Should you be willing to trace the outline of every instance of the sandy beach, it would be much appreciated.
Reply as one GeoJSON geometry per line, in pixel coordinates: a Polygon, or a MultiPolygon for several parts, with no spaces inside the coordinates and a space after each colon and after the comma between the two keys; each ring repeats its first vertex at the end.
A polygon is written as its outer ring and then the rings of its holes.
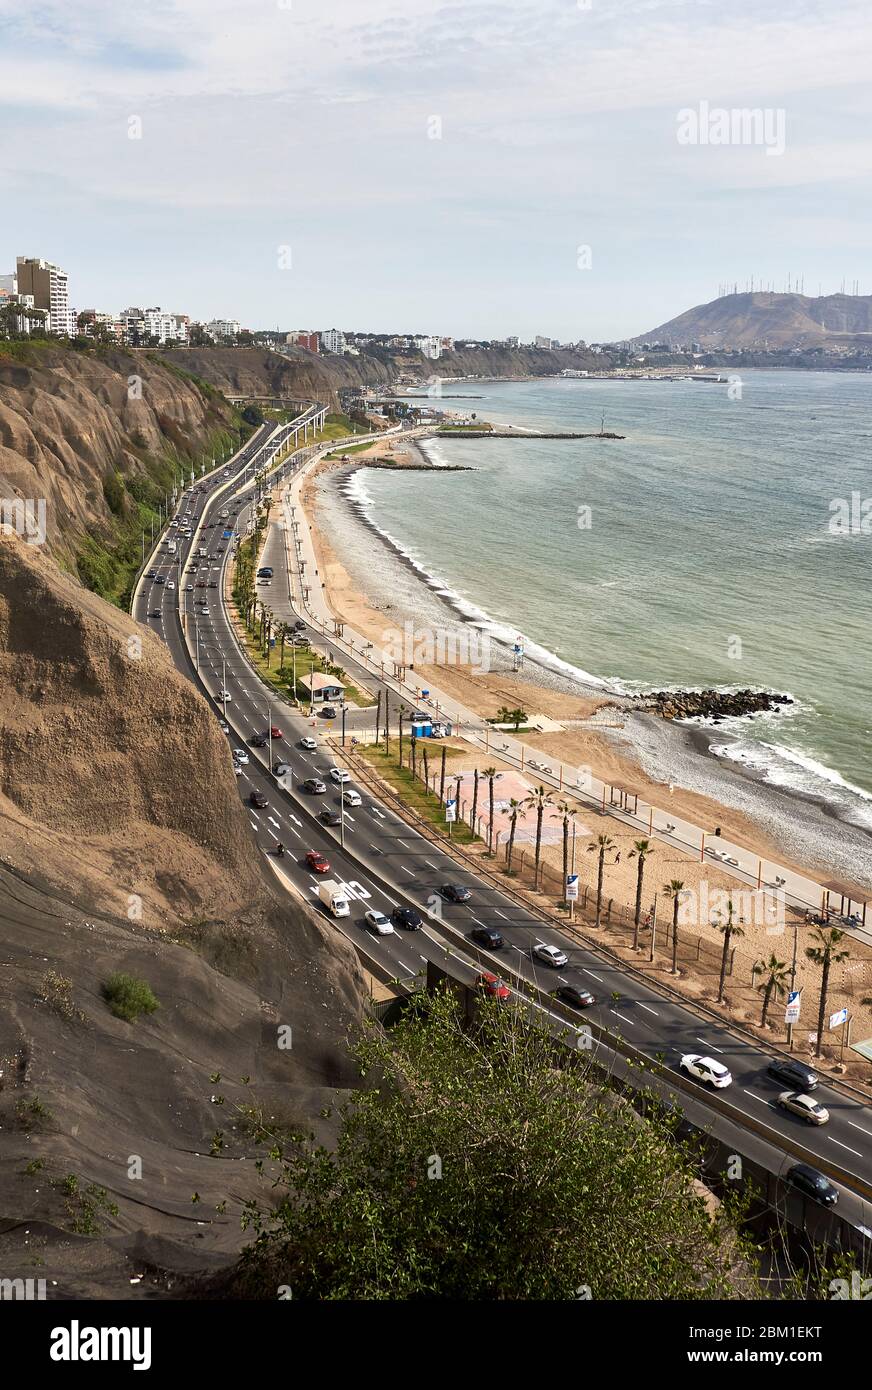
{"type": "MultiPolygon", "coordinates": [[[[561,730],[524,733],[524,742],[550,757],[590,767],[595,775],[697,824],[720,827],[724,838],[802,873],[812,868],[823,874],[827,865],[811,865],[789,857],[753,818],[685,788],[652,780],[633,755],[631,744],[619,744],[625,714],[605,696],[579,697],[530,678],[536,667],[517,673],[507,670],[473,671],[469,666],[416,664],[415,671],[422,687],[430,683],[485,717],[492,718],[502,706],[524,708],[530,717],[568,723],[561,730]]],[[[377,646],[384,643],[386,628],[399,626],[410,617],[402,603],[380,592],[366,593],[341,561],[328,533],[324,505],[325,476],[339,471],[345,478],[359,464],[377,458],[393,466],[418,469],[430,464],[414,443],[399,440],[394,448],[380,442],[354,456],[352,462],[324,460],[308,476],[301,492],[328,601],[332,610],[377,646]]],[[[710,1001],[714,998],[722,936],[704,905],[719,890],[736,894],[737,882],[711,861],[658,842],[646,865],[644,901],[646,912],[659,894],[661,921],[671,910],[661,891],[670,880],[679,879],[691,893],[683,935],[698,944],[700,969],[683,972],[682,990],[710,1001]]],[[[607,860],[605,891],[616,907],[634,903],[638,860],[630,854],[640,833],[611,816],[579,806],[575,864],[583,891],[595,892],[597,856],[586,849],[591,838],[606,833],[614,843],[607,860]]],[[[773,953],[789,963],[793,947],[792,920],[775,936],[761,913],[748,916],[735,940],[735,980],[732,1003],[736,1015],[753,1027],[759,999],[751,979],[754,962],[773,953]]],[[[872,1010],[861,1002],[872,992],[872,949],[852,940],[850,959],[832,970],[831,1008],[847,1005],[855,1018],[855,1039],[872,1034],[872,1010]]],[[[508,765],[493,751],[488,755],[458,740],[454,743],[463,755],[453,760],[453,771],[469,774],[494,764],[509,778],[508,765]]],[[[549,810],[541,858],[558,883],[562,860],[562,835],[559,822],[549,810]]],[[[802,925],[799,937],[797,984],[807,986],[810,999],[816,994],[818,971],[804,959],[803,944],[811,929],[802,925]]],[[[536,817],[527,816],[518,827],[517,852],[529,862],[536,817]]],[[[860,1080],[868,1068],[852,1061],[849,1074],[860,1080]]],[[[536,785],[535,772],[524,773],[527,786],[536,785]]],[[[487,798],[483,783],[479,812],[487,798]]]]}

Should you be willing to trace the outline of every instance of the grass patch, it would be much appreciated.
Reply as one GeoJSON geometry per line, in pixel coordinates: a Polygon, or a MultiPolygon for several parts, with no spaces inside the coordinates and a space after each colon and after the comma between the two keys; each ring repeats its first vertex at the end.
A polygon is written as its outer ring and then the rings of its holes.
{"type": "MultiPolygon", "coordinates": [[[[444,809],[435,793],[427,794],[420,776],[414,779],[408,766],[399,767],[398,762],[398,739],[390,739],[387,754],[384,745],[364,745],[357,750],[388,784],[405,805],[448,838],[448,825],[444,818],[444,809]]],[[[439,773],[441,762],[441,746],[446,748],[446,792],[451,787],[450,766],[452,759],[463,757],[463,750],[437,744],[432,757],[428,748],[429,769],[432,777],[433,772],[439,773]]],[[[458,844],[470,844],[478,839],[466,824],[457,821],[451,827],[451,840],[458,844]]],[[[421,739],[417,746],[417,762],[419,774],[423,767],[421,755],[421,739]]],[[[403,750],[405,760],[409,755],[409,740],[404,738],[403,750]]]]}
{"type": "Polygon", "coordinates": [[[54,1118],[49,1108],[42,1103],[37,1095],[30,1100],[20,1099],[15,1104],[15,1124],[17,1129],[27,1132],[41,1132],[51,1124],[54,1118]]]}
{"type": "Polygon", "coordinates": [[[74,1005],[72,998],[72,981],[53,970],[49,970],[42,978],[38,998],[60,1016],[70,1021],[85,1022],[85,1014],[74,1005]]]}
{"type": "Polygon", "coordinates": [[[150,1015],[159,1008],[159,1004],[147,982],[123,973],[115,973],[109,977],[102,988],[102,993],[113,1015],[133,1023],[143,1014],[150,1015]]]}
{"type": "Polygon", "coordinates": [[[118,1207],[109,1197],[105,1189],[93,1183],[83,1187],[75,1174],[68,1174],[64,1177],[51,1180],[51,1186],[65,1198],[65,1208],[70,1230],[75,1234],[98,1235],[101,1230],[101,1221],[105,1215],[118,1217],[118,1207]]]}
{"type": "Polygon", "coordinates": [[[334,461],[340,459],[345,455],[350,455],[362,452],[371,448],[376,441],[367,441],[366,443],[348,446],[341,451],[333,452],[325,456],[329,460],[334,461]]]}

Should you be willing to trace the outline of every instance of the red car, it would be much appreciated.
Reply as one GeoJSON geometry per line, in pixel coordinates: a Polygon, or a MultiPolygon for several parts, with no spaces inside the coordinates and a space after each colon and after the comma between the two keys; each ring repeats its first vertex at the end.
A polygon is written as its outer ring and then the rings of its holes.
{"type": "Polygon", "coordinates": [[[330,866],[328,861],[324,855],[317,851],[308,851],[305,857],[306,864],[313,872],[321,874],[326,873],[330,871],[330,866]]]}
{"type": "Polygon", "coordinates": [[[477,976],[476,983],[478,987],[492,997],[505,1001],[510,998],[511,992],[504,982],[494,975],[488,972],[483,972],[477,976]]]}
{"type": "Polygon", "coordinates": [[[283,732],[278,726],[271,726],[271,736],[273,740],[283,740],[283,732]]]}

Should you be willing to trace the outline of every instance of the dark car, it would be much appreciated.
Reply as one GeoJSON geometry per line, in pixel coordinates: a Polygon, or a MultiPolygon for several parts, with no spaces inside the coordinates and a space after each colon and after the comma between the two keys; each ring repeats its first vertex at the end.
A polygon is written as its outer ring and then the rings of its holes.
{"type": "Polygon", "coordinates": [[[839,1194],[837,1188],[822,1174],[807,1164],[800,1163],[793,1166],[789,1171],[786,1179],[787,1183],[807,1197],[825,1206],[834,1206],[838,1201],[839,1194]]]}
{"type": "Polygon", "coordinates": [[[268,807],[268,798],[262,793],[256,790],[251,792],[249,799],[252,806],[260,809],[264,809],[268,807]]]}
{"type": "Polygon", "coordinates": [[[335,708],[331,706],[325,705],[321,711],[322,717],[329,719],[334,719],[338,716],[335,708]]]}
{"type": "Polygon", "coordinates": [[[332,809],[326,809],[321,811],[319,817],[322,822],[330,826],[336,826],[341,824],[342,818],[340,812],[332,809]]]}
{"type": "Polygon", "coordinates": [[[160,609],[154,609],[149,612],[148,616],[152,619],[159,619],[162,617],[162,613],[160,609]]]}
{"type": "Polygon", "coordinates": [[[316,794],[322,794],[326,792],[326,786],[324,782],[315,778],[308,778],[303,781],[301,785],[303,790],[309,793],[316,794]]]}
{"type": "Polygon", "coordinates": [[[491,950],[498,950],[502,948],[504,944],[504,940],[501,934],[497,929],[486,926],[478,926],[470,934],[473,941],[491,950]]]}
{"type": "Polygon", "coordinates": [[[165,576],[161,575],[157,575],[154,582],[159,585],[163,585],[166,581],[165,576]]]}
{"type": "Polygon", "coordinates": [[[457,903],[464,903],[469,901],[471,897],[471,893],[469,889],[463,885],[451,884],[446,884],[441,887],[441,894],[447,901],[457,903]]]}
{"type": "Polygon", "coordinates": [[[217,581],[213,580],[208,582],[208,587],[212,589],[217,589],[218,585],[217,581]]]}
{"type": "Polygon", "coordinates": [[[394,923],[405,930],[412,931],[420,929],[423,924],[423,917],[416,909],[409,907],[397,907],[392,914],[392,919],[394,923]]]}
{"type": "Polygon", "coordinates": [[[157,571],[153,569],[147,573],[147,578],[154,581],[157,577],[157,571]]]}
{"type": "Polygon", "coordinates": [[[554,991],[554,997],[570,1007],[576,1009],[588,1008],[596,1003],[596,997],[586,989],[572,985],[564,985],[554,991]]]}
{"type": "Polygon", "coordinates": [[[294,630],[299,631],[305,629],[306,625],[304,621],[299,619],[294,622],[293,626],[294,630]]]}
{"type": "Polygon", "coordinates": [[[249,737],[248,742],[250,746],[258,748],[263,748],[267,746],[267,739],[260,735],[253,735],[249,737]]]}
{"type": "Polygon", "coordinates": [[[807,1093],[812,1091],[818,1086],[818,1078],[816,1073],[798,1061],[786,1058],[772,1058],[767,1067],[767,1074],[775,1080],[789,1087],[807,1093]]]}

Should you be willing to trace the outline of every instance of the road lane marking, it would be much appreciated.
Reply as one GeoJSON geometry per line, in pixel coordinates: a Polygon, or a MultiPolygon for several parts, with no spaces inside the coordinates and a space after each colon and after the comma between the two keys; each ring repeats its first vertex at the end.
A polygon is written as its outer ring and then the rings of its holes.
{"type": "Polygon", "coordinates": [[[872,1131],[866,1129],[862,1126],[858,1125],[851,1121],[847,1121],[848,1125],[872,1137],[872,1131]]]}
{"type": "Polygon", "coordinates": [[[597,975],[592,971],[585,967],[582,967],[583,971],[588,974],[595,979],[600,983],[604,983],[603,978],[597,975]]]}
{"type": "Polygon", "coordinates": [[[835,1139],[830,1134],[826,1137],[835,1144],[858,1157],[862,1158],[863,1154],[859,1151],[855,1150],[835,1139]]]}
{"type": "Polygon", "coordinates": [[[696,1040],[702,1043],[709,1050],[721,1053],[723,1056],[724,1049],[716,1047],[715,1045],[707,1043],[706,1040],[696,1035],[696,1040]]]}
{"type": "Polygon", "coordinates": [[[640,1001],[636,1001],[637,1006],[659,1017],[659,1012],[648,1005],[640,1001]]]}

